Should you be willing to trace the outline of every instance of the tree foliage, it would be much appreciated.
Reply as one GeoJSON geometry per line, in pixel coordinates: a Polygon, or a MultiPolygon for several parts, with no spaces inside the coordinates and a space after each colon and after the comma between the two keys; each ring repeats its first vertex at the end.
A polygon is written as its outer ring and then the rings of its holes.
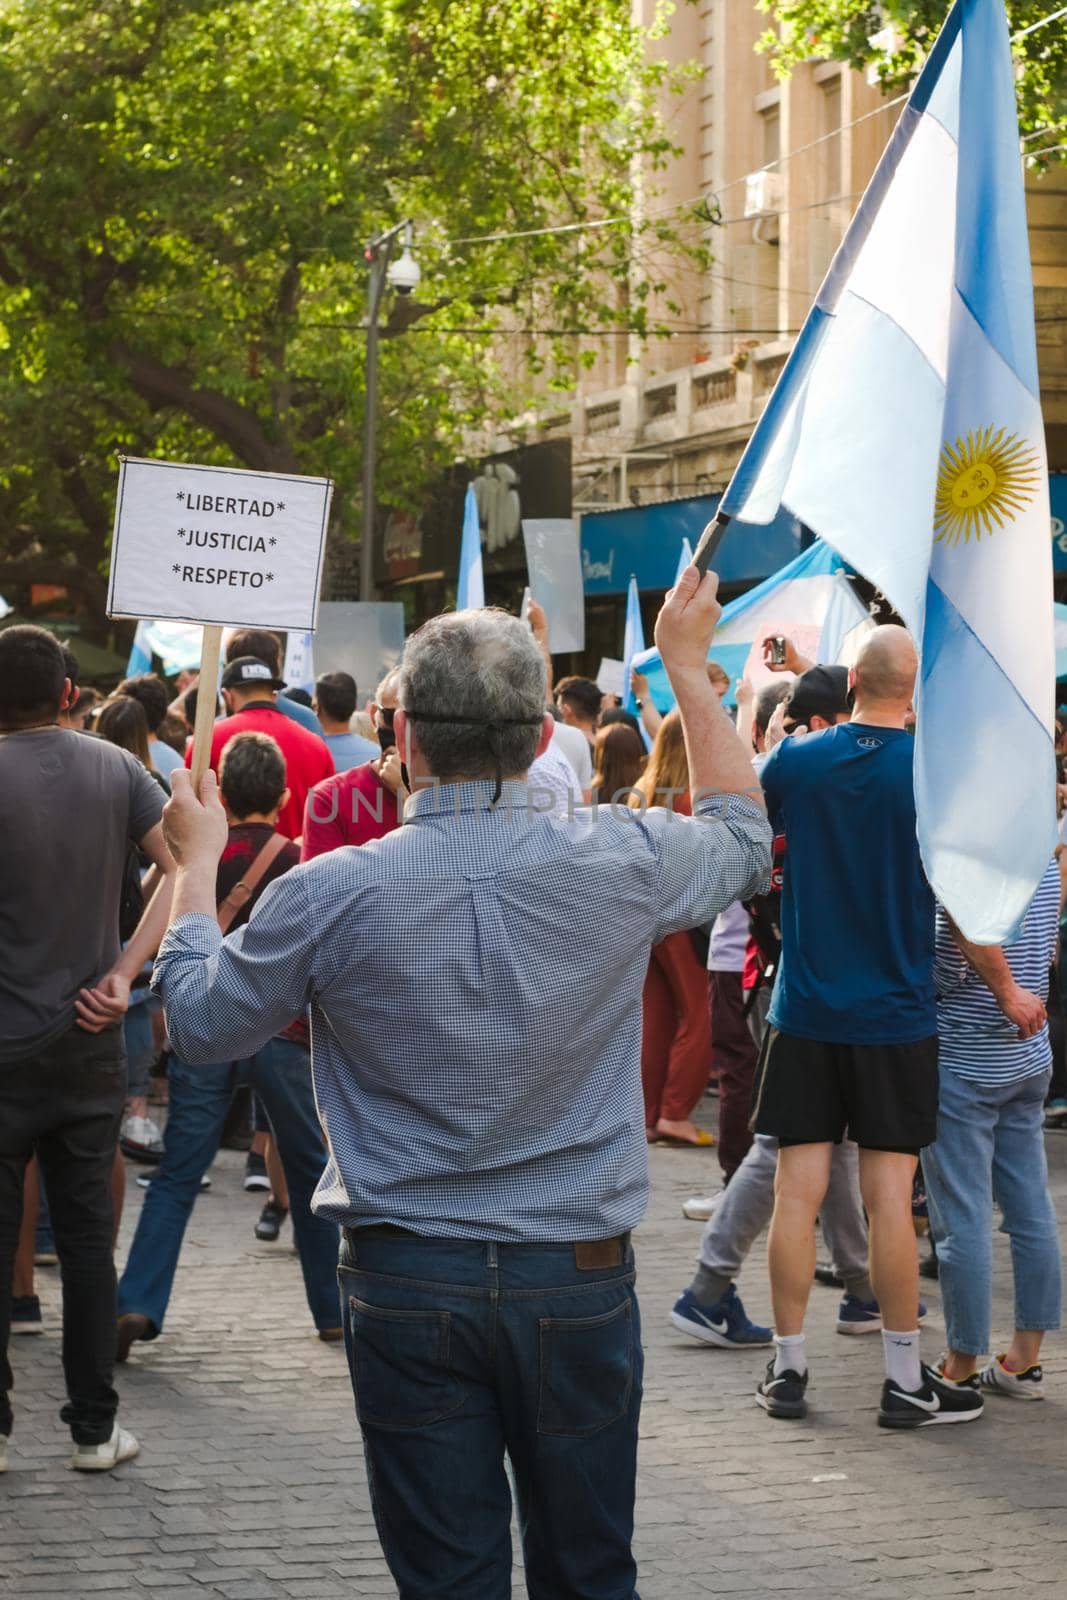
{"type": "MultiPolygon", "coordinates": [[[[760,46],[769,53],[778,72],[784,75],[803,60],[820,57],[844,60],[857,69],[874,65],[884,88],[891,93],[904,92],[922,65],[949,10],[948,0],[759,0],[761,9],[770,13],[778,25],[765,33],[760,46]]],[[[1013,45],[1018,68],[1018,104],[1021,134],[1034,136],[1027,146],[1033,153],[1067,140],[1067,31],[1061,18],[1029,33],[1013,45]]],[[[1010,33],[1017,34],[1059,9],[1058,0],[1006,0],[1010,33]]]]}
{"type": "MultiPolygon", "coordinates": [[[[636,171],[654,172],[672,153],[655,108],[663,77],[626,0],[235,0],[10,0],[0,13],[0,427],[0,591],[24,574],[73,583],[98,607],[109,529],[116,452],[333,474],[339,523],[352,522],[359,473],[367,239],[406,215],[413,218],[423,279],[417,296],[388,307],[381,371],[380,496],[411,505],[428,476],[456,452],[465,429],[525,404],[523,383],[493,364],[488,330],[504,325],[644,328],[653,271],[641,272],[640,230],[631,224],[467,245],[456,241],[629,213],[636,171]]],[[[674,241],[663,219],[645,225],[658,246],[674,241]]]]}

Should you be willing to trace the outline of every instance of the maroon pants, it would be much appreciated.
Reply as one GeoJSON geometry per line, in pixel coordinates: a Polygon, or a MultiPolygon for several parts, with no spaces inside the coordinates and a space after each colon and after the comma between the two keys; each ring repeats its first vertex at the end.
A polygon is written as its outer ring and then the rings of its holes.
{"type": "Polygon", "coordinates": [[[718,1158],[725,1178],[729,1180],[749,1149],[752,1136],[748,1126],[757,1053],[745,1019],[741,974],[737,971],[712,971],[708,974],[712,1048],[712,1071],[718,1075],[719,1105],[718,1158]]]}
{"type": "Polygon", "coordinates": [[[652,948],[643,994],[643,1028],[641,1070],[646,1126],[653,1130],[659,1120],[682,1121],[688,1118],[707,1086],[711,1054],[711,1033],[705,995],[704,972],[687,931],[672,934],[652,948]]]}

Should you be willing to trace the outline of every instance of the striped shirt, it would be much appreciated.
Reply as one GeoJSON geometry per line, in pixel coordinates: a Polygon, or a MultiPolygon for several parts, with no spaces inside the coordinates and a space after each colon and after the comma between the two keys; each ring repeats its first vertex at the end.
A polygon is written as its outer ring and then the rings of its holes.
{"type": "MultiPolygon", "coordinates": [[[[964,1079],[991,1085],[1008,1084],[1047,1070],[1052,1062],[1048,1026],[1027,1040],[1019,1040],[1016,1027],[1001,1011],[991,991],[969,965],[953,938],[947,917],[939,907],[937,916],[935,978],[938,995],[939,1062],[964,1079]]],[[[1058,863],[1052,859],[1028,909],[1019,938],[1002,949],[1015,981],[1027,990],[1047,1000],[1050,967],[1054,958],[1059,918],[1060,882],[1058,863]]]]}
{"type": "Polygon", "coordinates": [[[621,806],[581,812],[572,819],[538,814],[521,783],[504,783],[501,805],[490,810],[491,782],[424,789],[409,802],[403,827],[376,841],[330,852],[283,875],[263,893],[247,925],[223,941],[213,917],[179,916],[164,938],[152,981],[165,1000],[170,1036],[178,1058],[193,1064],[249,1056],[307,1004],[311,1005],[313,1074],[330,1157],[313,1202],[316,1213],[347,1226],[389,1223],[434,1236],[526,1243],[607,1239],[638,1224],[649,1187],[640,1072],[642,991],[651,946],[670,933],[708,921],[726,904],[765,887],[772,834],[761,809],[740,795],[701,798],[692,819],[654,808],[644,817],[621,806]]]}

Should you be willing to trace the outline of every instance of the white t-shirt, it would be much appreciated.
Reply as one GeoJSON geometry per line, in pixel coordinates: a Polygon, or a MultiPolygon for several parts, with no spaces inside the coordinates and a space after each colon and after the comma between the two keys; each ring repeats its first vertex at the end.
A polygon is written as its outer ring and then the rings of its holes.
{"type": "Polygon", "coordinates": [[[589,743],[584,734],[580,729],[561,723],[556,723],[550,745],[566,758],[573,770],[578,781],[579,791],[591,790],[593,777],[592,755],[589,743]]]}

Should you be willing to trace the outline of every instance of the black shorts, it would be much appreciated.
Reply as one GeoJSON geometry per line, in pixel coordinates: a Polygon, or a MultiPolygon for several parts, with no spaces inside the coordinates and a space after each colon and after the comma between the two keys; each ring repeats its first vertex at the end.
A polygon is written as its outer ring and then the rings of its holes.
{"type": "Polygon", "coordinates": [[[907,1044],[847,1044],[820,1042],[784,1034],[771,1027],[766,1032],[755,1079],[752,1131],[773,1136],[783,1144],[840,1142],[846,1133],[862,1148],[914,1154],[935,1141],[938,1103],[937,1036],[907,1044]]]}

